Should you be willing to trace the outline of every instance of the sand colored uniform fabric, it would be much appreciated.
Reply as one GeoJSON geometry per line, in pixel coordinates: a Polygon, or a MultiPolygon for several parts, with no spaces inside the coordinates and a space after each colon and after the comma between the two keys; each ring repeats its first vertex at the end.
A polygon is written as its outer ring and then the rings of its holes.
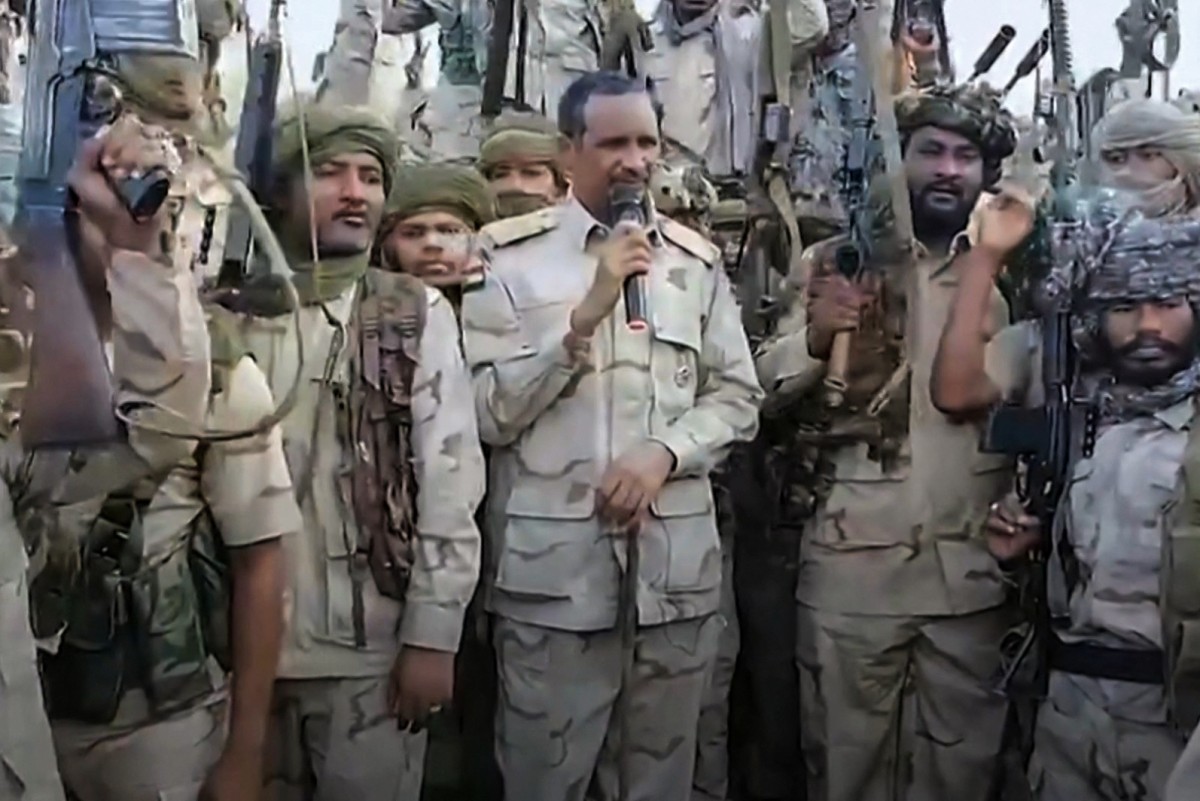
{"type": "MultiPolygon", "coordinates": [[[[729,795],[729,731],[730,693],[739,652],[740,635],[733,581],[733,537],[722,532],[722,577],[718,615],[718,631],[715,655],[710,665],[707,680],[702,697],[696,737],[692,801],[724,801],[729,795]]],[[[718,510],[722,503],[718,496],[718,510]]],[[[722,528],[733,528],[731,524],[722,528]]]]}
{"type": "MultiPolygon", "coordinates": [[[[810,789],[822,801],[874,801],[899,791],[912,800],[943,794],[967,799],[987,795],[1003,727],[1005,703],[991,691],[1004,615],[994,611],[1006,597],[998,570],[977,535],[990,503],[1008,490],[1012,465],[1005,457],[978,453],[979,428],[953,424],[933,408],[928,389],[933,358],[958,280],[955,266],[943,258],[918,259],[911,270],[888,288],[892,308],[904,312],[885,316],[886,337],[902,337],[910,377],[897,383],[888,405],[901,427],[897,452],[886,467],[865,441],[830,449],[832,486],[807,527],[801,547],[798,586],[801,725],[810,789]],[[918,734],[935,723],[942,729],[936,737],[922,738],[918,734]],[[896,758],[886,761],[880,756],[898,747],[896,758]]],[[[756,358],[759,375],[769,395],[800,397],[820,384],[825,365],[808,354],[804,298],[798,296],[756,358]]],[[[871,388],[867,396],[901,378],[890,364],[876,366],[857,344],[852,353],[851,393],[859,380],[871,388]]],[[[1007,323],[1007,306],[997,290],[993,295],[990,318],[993,331],[1007,323]]],[[[804,259],[814,261],[818,251],[810,249],[804,259]]]]}
{"type": "MultiPolygon", "coordinates": [[[[1070,625],[1058,635],[1066,643],[1087,643],[1115,649],[1161,650],[1163,626],[1158,606],[1165,514],[1174,497],[1193,412],[1190,399],[1158,413],[1108,427],[1100,433],[1092,457],[1077,462],[1067,503],[1066,532],[1080,567],[1080,578],[1067,601],[1065,584],[1058,582],[1051,600],[1058,614],[1070,614],[1070,625]]],[[[1169,725],[1164,687],[1054,672],[1049,695],[1039,714],[1031,781],[1040,800],[1101,799],[1123,795],[1162,800],[1166,780],[1184,745],[1184,738],[1169,725]]]]}
{"type": "MultiPolygon", "coordinates": [[[[142,515],[142,529],[149,553],[167,554],[191,534],[194,517],[210,512],[226,547],[238,547],[277,538],[297,530],[300,518],[290,495],[290,481],[277,428],[246,440],[212,444],[197,461],[191,443],[131,429],[128,446],[113,453],[94,454],[72,470],[58,490],[57,538],[80,537],[104,502],[103,487],[118,485],[163,470],[166,474],[152,491],[142,515]]],[[[144,418],[178,428],[181,421],[234,430],[255,424],[274,407],[263,376],[251,360],[243,359],[223,377],[221,390],[209,393],[210,361],[205,321],[188,268],[150,263],[145,258],[117,256],[109,276],[116,322],[112,363],[122,392],[118,404],[150,403],[144,418]]],[[[80,801],[153,801],[162,797],[193,799],[224,744],[224,679],[214,661],[209,663],[210,692],[186,707],[165,715],[155,713],[142,689],[128,689],[111,724],[99,725],[64,719],[53,721],[55,746],[65,784],[80,801]]]]}
{"type": "Polygon", "coordinates": [[[602,775],[612,761],[598,750],[611,731],[620,664],[617,654],[618,575],[625,558],[625,541],[606,532],[594,515],[594,489],[608,465],[628,449],[654,439],[676,455],[677,464],[639,537],[638,619],[641,624],[631,716],[635,765],[631,799],[686,799],[690,793],[697,718],[717,635],[721,556],[708,473],[733,442],[753,436],[761,392],[753,375],[748,347],[716,248],[697,234],[668,220],[654,220],[656,254],[649,280],[650,336],[628,332],[620,306],[593,337],[592,367],[574,363],[562,344],[570,309],[584,297],[598,263],[587,247],[607,232],[576,200],[565,205],[488,226],[492,265],[485,287],[466,296],[463,311],[464,336],[484,442],[493,446],[489,522],[495,537],[495,564],[490,566],[490,607],[501,619],[496,641],[501,685],[497,746],[508,795],[526,799],[582,798],[599,766],[602,775]],[[669,720],[676,740],[665,750],[658,721],[669,720]],[[637,764],[635,754],[644,748],[659,755],[651,764],[637,764]],[[574,712],[557,706],[579,686],[574,712]],[[575,755],[557,762],[546,745],[575,755]],[[575,719],[565,734],[554,719],[575,719]],[[529,714],[554,704],[551,717],[529,714]],[[594,660],[593,647],[607,655],[594,660]]]}
{"type": "MultiPolygon", "coordinates": [[[[329,301],[301,308],[305,370],[297,405],[283,425],[285,446],[304,522],[302,535],[288,541],[289,586],[286,591],[288,623],[279,672],[279,698],[272,724],[275,788],[292,798],[416,798],[420,787],[424,740],[398,731],[394,717],[385,716],[381,686],[402,644],[454,652],[458,647],[466,607],[475,586],[479,568],[479,535],[472,516],[483,491],[484,472],[468,382],[459,347],[458,325],[447,301],[434,290],[426,290],[427,315],[413,382],[411,447],[416,461],[417,491],[413,571],[404,604],[383,597],[369,579],[361,585],[365,644],[356,647],[353,585],[348,564],[357,538],[355,518],[342,503],[338,477],[345,458],[337,421],[339,399],[348,389],[348,355],[343,332],[364,284],[360,281],[329,301]],[[316,776],[315,790],[306,783],[316,776]]],[[[247,340],[278,393],[290,385],[297,368],[297,344],[289,318],[250,321],[247,340]]]]}
{"type": "Polygon", "coordinates": [[[1192,735],[1188,742],[1187,746],[1171,773],[1164,796],[1165,801],[1189,801],[1194,798],[1200,786],[1200,727],[1192,735]]]}
{"type": "Polygon", "coordinates": [[[28,562],[12,511],[12,501],[8,487],[0,484],[0,767],[0,801],[62,801],[64,795],[55,760],[49,725],[45,714],[38,675],[34,642],[29,620],[27,569],[28,562]]]}
{"type": "MultiPolygon", "coordinates": [[[[485,132],[479,115],[491,23],[491,10],[486,0],[403,0],[385,13],[384,30],[390,33],[413,32],[436,22],[441,27],[443,59],[452,51],[462,60],[461,77],[443,65],[442,75],[421,121],[432,132],[432,149],[441,158],[475,158],[485,132]]],[[[528,6],[526,59],[524,65],[525,103],[537,112],[555,119],[559,100],[569,85],[584,73],[598,69],[604,10],[598,0],[549,0],[528,6]]],[[[505,96],[516,98],[519,29],[522,4],[516,6],[505,96]]]]}

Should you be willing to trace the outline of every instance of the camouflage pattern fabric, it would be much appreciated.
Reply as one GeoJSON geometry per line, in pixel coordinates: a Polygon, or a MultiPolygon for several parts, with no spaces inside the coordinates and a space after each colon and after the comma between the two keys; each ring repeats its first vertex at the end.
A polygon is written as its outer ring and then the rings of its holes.
{"type": "Polygon", "coordinates": [[[1193,733],[1182,755],[1175,766],[1168,781],[1164,796],[1164,801],[1190,801],[1194,794],[1196,786],[1200,786],[1200,727],[1193,733]]]}
{"type": "Polygon", "coordinates": [[[364,106],[371,102],[371,79],[383,18],[385,3],[381,0],[340,0],[339,16],[334,32],[334,41],[325,58],[324,76],[316,94],[319,100],[337,105],[364,106]]]}
{"type": "Polygon", "coordinates": [[[0,772],[0,797],[8,801],[63,801],[64,796],[42,698],[33,636],[30,627],[26,554],[13,514],[13,503],[7,483],[0,483],[0,722],[0,760],[6,769],[0,772]]]}
{"type": "MultiPolygon", "coordinates": [[[[1131,798],[1159,801],[1170,798],[1165,792],[1168,779],[1183,750],[1183,739],[1169,727],[1114,715],[1072,683],[1073,677],[1056,674],[1051,676],[1049,698],[1040,707],[1034,736],[1035,749],[1030,768],[1030,779],[1036,801],[1077,801],[1081,799],[1131,798]]],[[[1194,798],[1195,785],[1187,787],[1181,798],[1194,798]]]]}
{"type": "Polygon", "coordinates": [[[895,100],[897,127],[905,144],[912,132],[924,127],[932,126],[959,134],[979,146],[984,163],[984,186],[992,185],[1000,178],[1002,162],[1014,152],[1016,144],[1015,122],[1011,114],[1002,106],[1000,94],[985,84],[968,84],[959,86],[939,85],[904,93],[895,100]]]}
{"type": "Polygon", "coordinates": [[[650,739],[635,744],[632,798],[683,799],[690,792],[697,714],[717,634],[721,554],[707,473],[733,442],[753,436],[760,391],[752,374],[748,348],[715,246],[679,224],[658,218],[659,243],[650,294],[657,319],[648,352],[628,341],[619,309],[606,325],[612,333],[596,337],[591,364],[574,363],[561,345],[567,310],[584,296],[596,263],[586,249],[590,237],[605,231],[575,200],[561,206],[494,224],[483,230],[491,245],[492,272],[485,287],[466,296],[463,309],[464,338],[485,442],[494,445],[489,520],[496,548],[488,601],[500,620],[496,640],[501,682],[498,741],[507,792],[515,798],[548,799],[581,798],[597,765],[613,764],[601,751],[620,676],[620,641],[614,630],[624,540],[603,530],[594,515],[593,487],[612,458],[650,438],[665,444],[677,457],[676,475],[665,485],[639,538],[642,553],[638,586],[640,637],[635,670],[647,683],[633,688],[630,726],[650,739]],[[667,730],[680,743],[656,764],[641,766],[637,755],[643,746],[665,754],[657,739],[667,730]],[[559,740],[560,716],[596,723],[570,728],[568,738],[559,740]],[[582,442],[572,432],[603,429],[601,440],[582,442]],[[546,769],[563,747],[573,756],[558,769],[546,769]],[[611,404],[619,418],[596,417],[597,404],[611,404]],[[605,687],[595,697],[571,690],[582,686],[605,687]],[[529,717],[529,710],[550,707],[547,717],[529,717]],[[534,671],[549,669],[544,681],[533,684],[534,671]],[[595,648],[611,656],[594,659],[595,648]]]}
{"type": "MultiPolygon", "coordinates": [[[[516,98],[517,71],[524,71],[525,106],[549,118],[556,117],[558,104],[567,87],[583,73],[599,69],[599,53],[605,13],[599,0],[556,0],[517,7],[504,97],[516,98]],[[526,59],[521,65],[518,53],[521,8],[528,9],[526,59]]],[[[421,122],[432,132],[432,148],[440,158],[475,158],[486,132],[480,115],[481,83],[455,84],[444,75],[432,95],[421,122]]],[[[396,34],[414,32],[436,22],[445,32],[461,25],[469,29],[477,75],[486,75],[486,60],[491,27],[491,5],[485,0],[401,0],[385,13],[384,32],[396,34]]]]}
{"type": "Polygon", "coordinates": [[[363,801],[418,801],[421,797],[422,776],[427,734],[399,731],[385,704],[386,677],[352,679],[280,680],[275,686],[268,739],[265,796],[280,801],[310,801],[314,799],[356,799],[363,801]]]}
{"type": "Polygon", "coordinates": [[[634,686],[621,688],[621,637],[615,629],[587,632],[547,628],[500,617],[496,623],[494,639],[500,673],[500,705],[497,723],[497,753],[508,797],[542,801],[583,801],[589,797],[615,798],[618,766],[616,715],[611,714],[613,699],[622,689],[629,693],[634,716],[627,751],[633,781],[628,793],[631,801],[687,801],[691,798],[692,766],[696,744],[696,724],[721,625],[718,615],[706,616],[638,629],[634,686]]]}

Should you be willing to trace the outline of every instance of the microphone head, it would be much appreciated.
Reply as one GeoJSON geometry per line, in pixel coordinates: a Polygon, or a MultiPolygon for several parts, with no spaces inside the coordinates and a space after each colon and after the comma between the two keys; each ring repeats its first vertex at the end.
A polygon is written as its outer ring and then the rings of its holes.
{"type": "Polygon", "coordinates": [[[609,194],[609,209],[613,224],[621,222],[635,222],[641,225],[646,224],[646,214],[645,205],[646,191],[645,187],[636,184],[618,183],[611,186],[609,194]]]}

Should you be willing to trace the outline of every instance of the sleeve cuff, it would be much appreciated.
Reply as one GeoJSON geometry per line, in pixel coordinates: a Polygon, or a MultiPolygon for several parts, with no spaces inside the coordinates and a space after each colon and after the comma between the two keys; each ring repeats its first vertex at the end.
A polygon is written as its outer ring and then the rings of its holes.
{"type": "Polygon", "coordinates": [[[704,471],[706,467],[704,450],[695,441],[690,432],[681,428],[672,428],[663,433],[652,436],[651,440],[663,445],[675,458],[675,465],[671,475],[675,477],[694,474],[704,471]]]}
{"type": "Polygon", "coordinates": [[[401,625],[400,640],[402,645],[450,653],[457,653],[459,646],[465,612],[465,606],[445,606],[426,603],[416,603],[406,602],[401,625]]]}

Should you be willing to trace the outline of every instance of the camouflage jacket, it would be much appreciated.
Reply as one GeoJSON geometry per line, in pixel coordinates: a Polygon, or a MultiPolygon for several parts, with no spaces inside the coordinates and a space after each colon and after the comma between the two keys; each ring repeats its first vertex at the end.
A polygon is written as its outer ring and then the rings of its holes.
{"type": "Polygon", "coordinates": [[[364,288],[361,282],[330,302],[300,309],[304,360],[298,365],[296,335],[289,317],[246,320],[242,329],[247,342],[277,394],[290,387],[298,368],[303,370],[297,404],[283,424],[283,439],[303,519],[302,535],[288,539],[290,573],[287,594],[288,623],[279,675],[289,678],[380,676],[389,670],[401,644],[452,652],[457,650],[465,610],[478,580],[481,539],[473,515],[485,489],[483,461],[454,312],[441,293],[426,288],[427,312],[412,381],[410,445],[417,489],[412,571],[403,603],[383,596],[371,580],[361,584],[362,623],[355,623],[355,579],[349,567],[360,537],[354,511],[346,504],[342,479],[349,467],[341,415],[350,395],[351,366],[347,332],[364,288]]]}
{"type": "Polygon", "coordinates": [[[562,345],[571,308],[581,301],[592,282],[598,261],[588,246],[606,231],[577,200],[561,206],[493,224],[483,230],[491,249],[492,270],[483,289],[466,295],[463,308],[464,337],[482,438],[493,447],[489,515],[498,521],[490,609],[504,616],[541,625],[584,631],[612,627],[616,618],[619,564],[624,558],[624,539],[605,530],[595,516],[595,490],[610,464],[630,449],[657,440],[676,456],[676,468],[651,507],[651,517],[639,536],[642,552],[638,590],[641,623],[650,625],[707,614],[716,610],[720,577],[720,551],[708,475],[733,443],[753,437],[761,391],[755,380],[748,347],[717,248],[695,232],[667,219],[652,221],[656,258],[649,277],[650,334],[631,332],[622,322],[621,304],[593,336],[591,363],[577,363],[562,345]]]}

